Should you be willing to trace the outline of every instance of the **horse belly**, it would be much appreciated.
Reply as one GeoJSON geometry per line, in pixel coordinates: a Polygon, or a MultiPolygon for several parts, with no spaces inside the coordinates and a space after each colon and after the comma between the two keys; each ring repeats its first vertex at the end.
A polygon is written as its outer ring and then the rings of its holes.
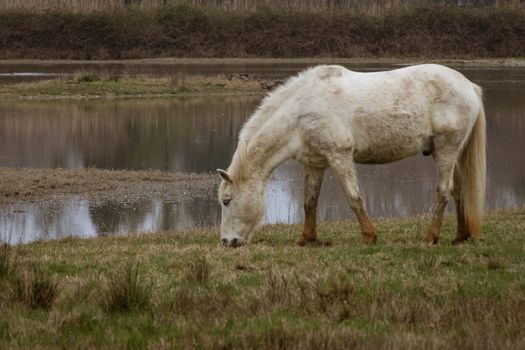
{"type": "Polygon", "coordinates": [[[416,154],[424,150],[431,148],[431,125],[423,115],[401,112],[390,112],[386,113],[375,113],[371,114],[355,115],[352,121],[352,132],[354,139],[354,161],[358,163],[369,164],[377,164],[393,162],[416,154]]]}

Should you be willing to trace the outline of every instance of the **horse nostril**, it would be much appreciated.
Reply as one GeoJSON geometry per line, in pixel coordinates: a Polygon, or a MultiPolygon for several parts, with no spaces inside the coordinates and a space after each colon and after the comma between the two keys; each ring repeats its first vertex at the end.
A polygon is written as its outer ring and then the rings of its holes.
{"type": "Polygon", "coordinates": [[[236,247],[238,246],[238,240],[237,238],[233,238],[230,242],[230,246],[235,248],[236,247]]]}
{"type": "Polygon", "coordinates": [[[227,246],[228,244],[228,240],[225,238],[224,237],[221,241],[223,245],[223,246],[227,246]]]}

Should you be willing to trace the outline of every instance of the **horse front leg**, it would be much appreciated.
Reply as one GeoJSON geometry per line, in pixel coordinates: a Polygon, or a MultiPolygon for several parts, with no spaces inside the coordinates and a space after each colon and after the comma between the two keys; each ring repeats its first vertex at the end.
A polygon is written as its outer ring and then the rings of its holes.
{"type": "Polygon", "coordinates": [[[303,231],[300,238],[297,242],[298,245],[303,246],[309,243],[319,243],[317,238],[316,225],[317,207],[323,178],[325,169],[305,166],[304,173],[305,171],[305,182],[304,205],[305,218],[303,231]]]}
{"type": "Polygon", "coordinates": [[[356,216],[360,225],[363,243],[374,244],[377,242],[377,232],[375,224],[369,219],[363,204],[359,191],[358,181],[355,166],[351,154],[345,155],[341,155],[337,154],[330,157],[329,162],[333,169],[334,169],[340,180],[350,205],[356,216]]]}

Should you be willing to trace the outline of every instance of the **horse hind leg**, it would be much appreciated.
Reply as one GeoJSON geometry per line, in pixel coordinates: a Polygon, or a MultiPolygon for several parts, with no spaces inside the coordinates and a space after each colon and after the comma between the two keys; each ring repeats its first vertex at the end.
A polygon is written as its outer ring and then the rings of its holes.
{"type": "Polygon", "coordinates": [[[437,244],[439,242],[444,211],[450,196],[454,187],[454,171],[461,145],[461,140],[460,135],[452,135],[442,135],[434,137],[434,142],[435,148],[433,153],[437,171],[437,178],[436,193],[431,226],[428,230],[424,242],[437,244]]]}
{"type": "Polygon", "coordinates": [[[324,173],[324,169],[305,166],[305,189],[304,206],[305,218],[303,231],[300,238],[297,242],[298,245],[303,246],[309,243],[320,243],[317,238],[316,225],[317,207],[324,173]]]}
{"type": "Polygon", "coordinates": [[[455,200],[457,220],[457,231],[456,236],[452,242],[452,244],[457,244],[465,241],[470,238],[470,234],[465,221],[465,217],[463,204],[461,200],[461,187],[460,178],[458,173],[457,164],[454,170],[454,186],[452,194],[455,200]]]}

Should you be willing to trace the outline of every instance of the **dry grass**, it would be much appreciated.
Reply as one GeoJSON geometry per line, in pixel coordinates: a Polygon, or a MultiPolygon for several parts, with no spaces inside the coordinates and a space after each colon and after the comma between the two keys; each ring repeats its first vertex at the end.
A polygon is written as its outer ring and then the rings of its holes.
{"type": "Polygon", "coordinates": [[[138,263],[131,261],[112,273],[107,279],[106,286],[101,291],[99,302],[106,311],[113,312],[138,311],[148,309],[150,302],[150,284],[143,277],[140,272],[138,263]]]}
{"type": "Polygon", "coordinates": [[[7,279],[11,278],[17,270],[18,264],[18,257],[19,257],[14,248],[4,243],[0,243],[0,280],[7,279]]]}
{"type": "Polygon", "coordinates": [[[192,282],[201,283],[205,283],[209,282],[211,274],[211,266],[207,259],[205,255],[198,255],[189,261],[189,265],[186,276],[188,281],[192,282]]]}
{"type": "Polygon", "coordinates": [[[0,99],[56,100],[75,99],[95,99],[173,97],[180,97],[208,95],[234,95],[261,94],[266,92],[268,83],[273,86],[276,82],[271,82],[255,80],[243,80],[227,77],[223,75],[205,76],[188,76],[183,73],[175,73],[170,76],[157,78],[140,76],[108,76],[79,72],[71,77],[0,86],[0,99]]]}
{"type": "Polygon", "coordinates": [[[324,224],[319,228],[321,237],[333,242],[330,247],[298,247],[293,244],[301,227],[284,225],[266,226],[255,237],[251,245],[235,250],[223,248],[219,243],[217,229],[89,239],[68,239],[20,246],[20,263],[30,265],[37,262],[44,272],[60,283],[60,292],[49,310],[34,309],[22,303],[8,303],[0,290],[0,343],[10,348],[55,347],[78,348],[146,348],[187,348],[366,349],[438,349],[459,348],[486,349],[522,349],[525,345],[525,260],[525,210],[497,212],[487,217],[481,242],[452,246],[445,241],[455,234],[454,220],[447,216],[444,225],[444,240],[437,246],[428,246],[421,243],[427,221],[419,218],[379,219],[379,243],[374,246],[361,245],[357,224],[347,222],[324,224]],[[118,312],[100,302],[100,291],[113,289],[114,293],[118,312]]]}
{"type": "Polygon", "coordinates": [[[53,304],[58,294],[58,283],[51,278],[48,273],[45,272],[37,266],[34,265],[21,271],[17,271],[13,281],[13,296],[15,300],[31,308],[38,308],[49,309],[53,304]]]}

